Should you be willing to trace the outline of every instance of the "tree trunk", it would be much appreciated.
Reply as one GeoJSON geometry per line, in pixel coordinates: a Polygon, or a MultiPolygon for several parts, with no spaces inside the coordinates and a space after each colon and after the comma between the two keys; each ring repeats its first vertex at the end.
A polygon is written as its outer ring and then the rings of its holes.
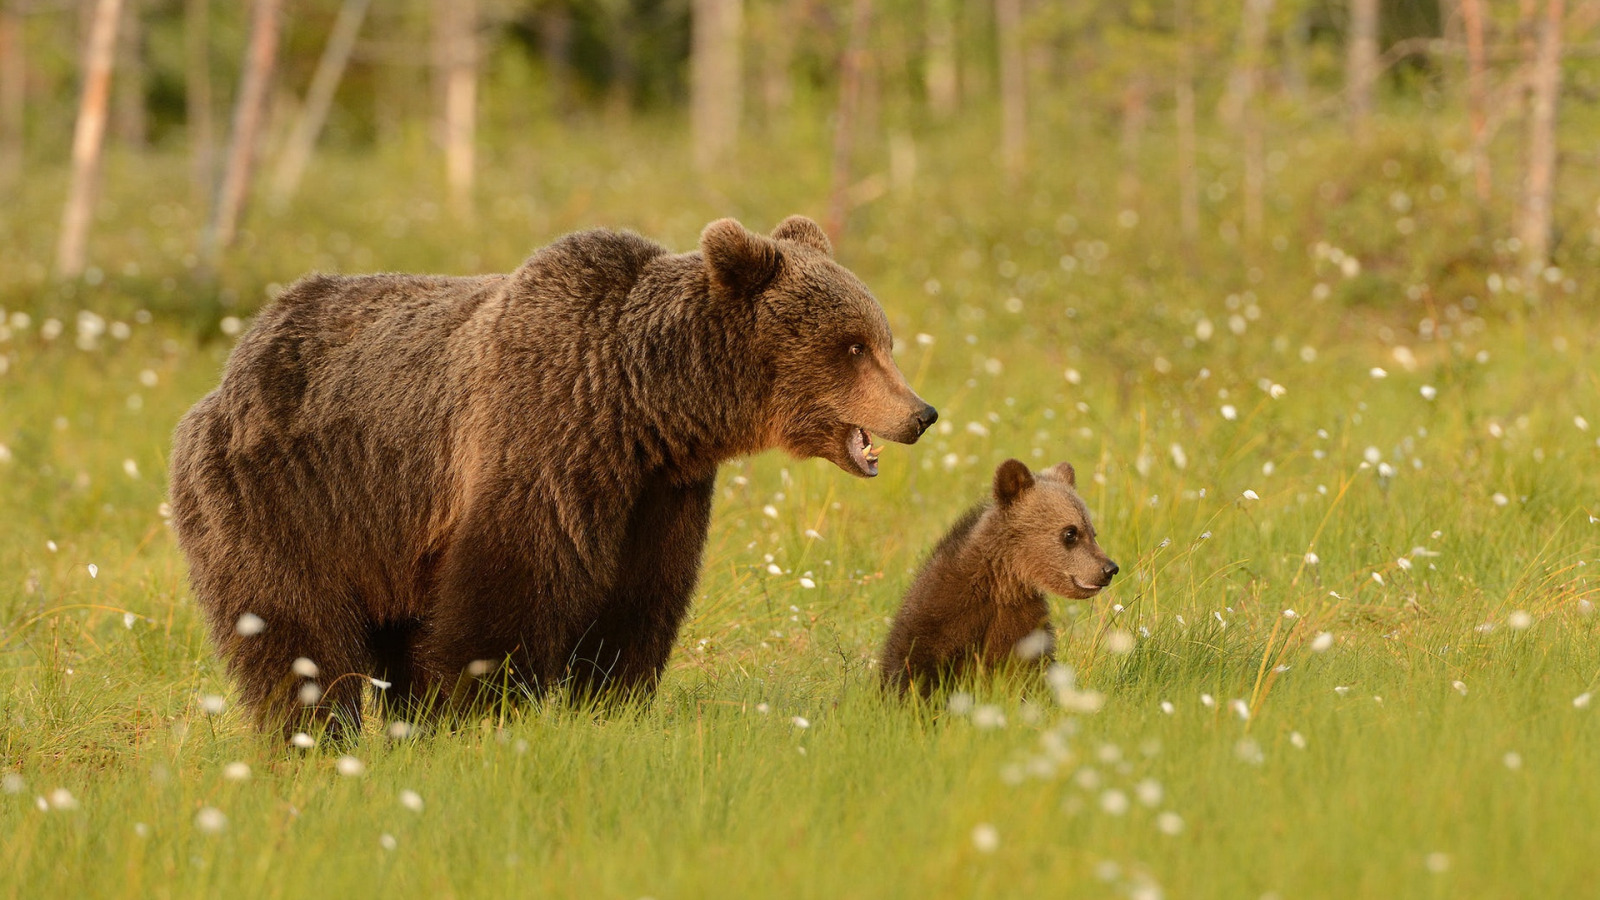
{"type": "Polygon", "coordinates": [[[540,53],[546,64],[549,79],[552,105],[559,116],[564,120],[572,115],[574,101],[572,87],[572,49],[574,29],[572,11],[563,5],[550,4],[539,14],[540,44],[540,53]]]}
{"type": "Polygon", "coordinates": [[[122,19],[118,34],[117,67],[121,75],[114,86],[114,129],[118,138],[124,145],[137,150],[147,146],[148,120],[146,108],[146,68],[144,62],[144,42],[140,12],[140,0],[123,0],[122,19]]]}
{"type": "Polygon", "coordinates": [[[1245,108],[1241,124],[1242,128],[1244,170],[1243,176],[1244,234],[1247,246],[1253,249],[1259,245],[1264,221],[1265,159],[1264,119],[1258,99],[1253,99],[1245,108]]]}
{"type": "Polygon", "coordinates": [[[768,129],[775,130],[788,122],[794,95],[794,82],[792,70],[795,47],[795,34],[800,26],[801,11],[793,0],[755,6],[763,26],[760,42],[763,48],[760,54],[760,80],[765,124],[768,129]]]}
{"type": "Polygon", "coordinates": [[[947,118],[956,111],[959,98],[958,69],[956,57],[954,17],[951,0],[926,0],[925,88],[930,111],[938,118],[947,118]]]}
{"type": "Polygon", "coordinates": [[[1379,0],[1349,0],[1349,21],[1346,39],[1346,99],[1352,130],[1359,136],[1366,134],[1373,105],[1373,97],[1377,76],[1378,50],[1379,0]]]}
{"type": "Polygon", "coordinates": [[[1468,70],[1467,89],[1468,118],[1471,137],[1471,157],[1476,195],[1482,211],[1486,212],[1492,195],[1491,171],[1487,150],[1487,89],[1482,0],[1460,0],[1462,26],[1466,45],[1468,70]]]}
{"type": "Polygon", "coordinates": [[[269,87],[273,73],[281,23],[281,0],[253,0],[251,28],[239,93],[236,100],[225,167],[211,218],[203,238],[203,248],[208,262],[212,262],[235,240],[238,221],[247,200],[261,127],[268,99],[269,87]]]}
{"type": "Polygon", "coordinates": [[[1219,108],[1219,114],[1225,123],[1235,127],[1241,122],[1246,106],[1259,89],[1260,74],[1264,58],[1269,16],[1274,0],[1244,0],[1236,56],[1226,92],[1219,108]]]}
{"type": "Polygon", "coordinates": [[[691,117],[694,162],[701,172],[710,172],[723,162],[737,143],[742,106],[742,57],[743,19],[742,0],[692,0],[691,117]]]}
{"type": "Polygon", "coordinates": [[[0,0],[0,183],[10,183],[21,175],[24,150],[24,125],[26,90],[26,69],[25,42],[23,38],[23,19],[19,0],[0,0]]]}
{"type": "Polygon", "coordinates": [[[1002,163],[1009,181],[1015,184],[1022,174],[1026,160],[1026,61],[1022,31],[1022,13],[1020,0],[995,0],[994,5],[1000,72],[1001,126],[1001,149],[1002,163]]]}
{"type": "Polygon", "coordinates": [[[1194,84],[1193,35],[1190,0],[1177,0],[1176,16],[1180,45],[1180,59],[1174,92],[1175,106],[1176,144],[1179,183],[1180,231],[1186,246],[1191,249],[1199,234],[1199,216],[1196,125],[1196,106],[1194,84]]]}
{"type": "Polygon", "coordinates": [[[116,36],[121,10],[121,0],[97,0],[93,10],[89,38],[84,57],[84,82],[72,147],[72,179],[69,198],[64,210],[55,268],[62,278],[77,278],[85,268],[86,241],[98,186],[100,164],[116,45],[116,36]]]}
{"type": "Polygon", "coordinates": [[[292,130],[275,176],[274,191],[278,202],[287,202],[297,190],[302,176],[325,122],[371,0],[344,0],[330,36],[313,77],[306,100],[292,130]]]}
{"type": "Polygon", "coordinates": [[[1141,75],[1130,80],[1124,90],[1122,96],[1120,148],[1122,165],[1119,180],[1119,192],[1121,204],[1126,208],[1132,209],[1138,205],[1141,192],[1141,180],[1139,174],[1140,149],[1143,135],[1149,115],[1148,93],[1145,78],[1141,75]]]}
{"type": "Polygon", "coordinates": [[[848,44],[842,60],[838,106],[835,119],[829,209],[825,230],[836,245],[843,234],[849,211],[848,191],[850,186],[851,164],[859,102],[861,74],[865,64],[866,48],[873,0],[853,0],[848,44]]]}
{"type": "Polygon", "coordinates": [[[184,20],[186,129],[192,156],[192,181],[195,197],[202,209],[211,206],[213,181],[216,176],[209,48],[208,0],[185,0],[184,20]]]}
{"type": "Polygon", "coordinates": [[[479,20],[476,0],[435,0],[435,61],[443,86],[443,140],[445,149],[447,182],[450,206],[459,217],[470,216],[475,166],[475,133],[477,82],[477,31],[479,20]]]}
{"type": "Polygon", "coordinates": [[[1235,98],[1238,107],[1232,111],[1232,121],[1240,126],[1243,143],[1244,175],[1243,179],[1244,233],[1247,244],[1253,248],[1259,241],[1263,227],[1265,167],[1264,154],[1264,125],[1260,99],[1262,75],[1269,17],[1274,0],[1247,0],[1244,7],[1238,59],[1235,68],[1235,88],[1230,87],[1230,95],[1235,98]]]}
{"type": "Polygon", "coordinates": [[[1557,159],[1555,132],[1557,106],[1561,85],[1562,26],[1564,17],[1564,0],[1547,0],[1543,16],[1536,20],[1535,54],[1530,67],[1530,106],[1528,119],[1526,172],[1517,232],[1521,245],[1523,267],[1530,291],[1537,291],[1540,277],[1548,264],[1550,243],[1552,190],[1557,159]]]}

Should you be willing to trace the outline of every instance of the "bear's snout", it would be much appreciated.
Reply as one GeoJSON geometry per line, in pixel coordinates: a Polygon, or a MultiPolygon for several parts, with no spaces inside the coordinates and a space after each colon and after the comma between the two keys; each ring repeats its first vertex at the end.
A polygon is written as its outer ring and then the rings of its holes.
{"type": "Polygon", "coordinates": [[[1109,584],[1114,577],[1119,573],[1120,568],[1116,562],[1107,558],[1102,566],[1103,584],[1109,584]]]}
{"type": "Polygon", "coordinates": [[[900,414],[905,416],[892,425],[887,424],[877,431],[891,441],[903,444],[914,444],[937,420],[938,414],[937,410],[917,395],[911,393],[908,405],[900,408],[909,411],[900,414]]]}

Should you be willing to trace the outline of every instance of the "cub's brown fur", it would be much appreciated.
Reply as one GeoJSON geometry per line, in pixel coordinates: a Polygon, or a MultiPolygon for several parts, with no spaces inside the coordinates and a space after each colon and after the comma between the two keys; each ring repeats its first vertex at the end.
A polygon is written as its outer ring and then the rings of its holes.
{"type": "Polygon", "coordinates": [[[170,476],[174,524],[198,603],[247,705],[267,728],[358,721],[365,675],[389,681],[384,700],[408,709],[439,695],[475,696],[483,683],[470,678],[500,668],[519,693],[564,683],[582,692],[650,693],[663,670],[696,583],[719,463],[770,448],[830,460],[856,476],[877,473],[869,432],[910,444],[934,421],[937,412],[911,390],[891,358],[891,336],[883,311],[861,281],[833,260],[829,241],[815,223],[797,215],[765,238],[726,218],[706,226],[699,251],[677,255],[633,233],[598,230],[570,235],[535,253],[512,274],[459,278],[408,275],[308,276],[264,310],[234,351],[219,387],[195,405],[176,428],[170,476]],[[264,631],[239,625],[246,613],[264,622],[264,631]]]}
{"type": "Polygon", "coordinates": [[[1000,465],[995,474],[992,500],[969,510],[936,546],[904,598],[881,655],[884,685],[903,693],[912,684],[925,694],[940,682],[960,676],[975,666],[990,671],[1018,658],[1047,658],[1054,648],[1045,591],[1076,599],[1092,597],[1111,582],[1119,567],[1101,550],[1084,504],[1075,491],[1075,472],[1067,462],[1035,474],[1014,458],[1000,465]]]}

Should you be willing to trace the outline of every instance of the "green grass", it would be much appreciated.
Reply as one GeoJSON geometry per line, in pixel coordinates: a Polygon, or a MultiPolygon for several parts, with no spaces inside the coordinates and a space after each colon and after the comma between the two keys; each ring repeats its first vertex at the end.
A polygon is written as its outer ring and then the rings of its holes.
{"type": "MultiPolygon", "coordinates": [[[[365,772],[342,776],[335,753],[292,756],[249,732],[237,708],[207,716],[199,698],[231,693],[201,631],[161,509],[171,426],[216,380],[230,343],[216,328],[306,269],[507,270],[534,247],[575,226],[625,224],[686,250],[706,220],[732,213],[763,229],[791,211],[823,214],[826,135],[797,135],[751,151],[712,185],[689,178],[675,131],[646,123],[493,150],[476,221],[458,224],[438,205],[434,161],[410,149],[319,161],[303,198],[282,211],[262,206],[216,282],[198,281],[186,264],[198,219],[180,157],[113,158],[92,251],[104,277],[60,286],[46,276],[63,172],[41,165],[0,212],[0,297],[9,331],[0,352],[0,756],[0,893],[16,896],[850,896],[1580,896],[1593,888],[1598,713],[1577,703],[1600,679],[1594,567],[1600,531],[1596,292],[1579,274],[1596,256],[1595,238],[1572,223],[1558,261],[1574,281],[1536,301],[1485,286],[1515,255],[1477,234],[1469,182],[1446,163],[1453,132],[1419,112],[1358,150],[1313,122],[1279,138],[1266,233],[1255,248],[1230,238],[1238,176],[1224,135],[1207,145],[1204,237],[1186,249],[1175,232],[1169,161],[1150,149],[1138,198],[1119,195],[1111,138],[1086,133],[1072,164],[1045,165],[1011,196],[992,175],[981,124],[929,134],[919,145],[919,179],[858,209],[839,255],[875,288],[903,342],[900,364],[943,418],[919,445],[885,452],[882,477],[862,483],[825,464],[766,455],[724,469],[698,601],[655,703],[599,716],[553,704],[494,715],[455,734],[389,742],[375,720],[353,752],[365,772]],[[1095,603],[1058,604],[1063,660],[1104,703],[1097,713],[1066,711],[1042,685],[978,684],[971,712],[885,701],[871,663],[918,557],[974,499],[1007,455],[1041,465],[1070,459],[1121,579],[1095,603]],[[77,808],[42,810],[62,788],[77,808]]],[[[1596,173],[1573,169],[1561,216],[1579,224],[1596,173]]]]}

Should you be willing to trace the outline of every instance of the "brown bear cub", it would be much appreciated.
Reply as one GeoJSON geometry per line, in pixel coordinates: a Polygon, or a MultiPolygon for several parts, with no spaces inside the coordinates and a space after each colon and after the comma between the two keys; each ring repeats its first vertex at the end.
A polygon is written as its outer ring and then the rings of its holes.
{"type": "Polygon", "coordinates": [[[571,234],[537,251],[512,273],[466,277],[308,275],[263,311],[233,351],[219,387],[192,407],[176,429],[170,469],[172,524],[189,563],[192,591],[247,706],[267,729],[360,724],[363,686],[376,678],[388,715],[413,718],[444,697],[457,709],[508,686],[508,699],[561,687],[579,695],[649,695],[665,667],[697,582],[719,464],[769,449],[830,461],[852,475],[869,478],[879,471],[872,435],[912,444],[937,417],[894,365],[888,318],[865,285],[834,259],[828,238],[812,220],[794,215],[763,236],[728,218],[707,225],[694,252],[675,253],[634,233],[600,230],[571,234]]]}
{"type": "Polygon", "coordinates": [[[968,511],[938,543],[911,586],[894,621],[881,656],[884,686],[901,693],[914,684],[922,694],[975,669],[989,672],[1020,660],[1046,660],[1053,651],[1054,638],[1045,591],[1076,599],[1090,598],[1107,586],[1120,569],[1100,548],[1086,508],[1075,490],[1075,472],[1066,462],[1036,474],[1014,458],[997,467],[991,500],[968,511]]]}

